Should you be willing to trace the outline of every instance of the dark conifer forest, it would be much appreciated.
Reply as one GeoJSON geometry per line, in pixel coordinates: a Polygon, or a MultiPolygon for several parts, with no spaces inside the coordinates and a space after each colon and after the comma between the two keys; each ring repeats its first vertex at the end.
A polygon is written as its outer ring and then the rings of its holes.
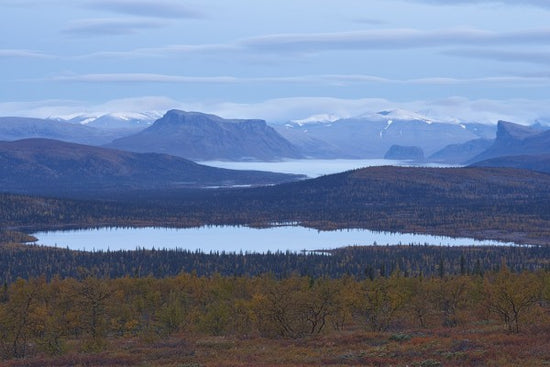
{"type": "Polygon", "coordinates": [[[550,175],[524,170],[496,168],[438,168],[371,167],[303,181],[272,186],[242,189],[138,191],[81,192],[78,197],[64,198],[45,198],[2,194],[0,204],[0,219],[4,229],[20,229],[24,232],[44,229],[67,228],[84,228],[110,226],[143,226],[188,227],[206,225],[234,225],[269,226],[275,223],[294,223],[319,229],[363,228],[383,231],[420,233],[499,240],[521,244],[534,244],[547,245],[550,237],[550,175]]]}
{"type": "Polygon", "coordinates": [[[51,198],[0,193],[0,364],[7,366],[117,366],[140,365],[171,366],[276,366],[333,365],[490,366],[543,365],[549,363],[550,296],[550,175],[514,169],[484,168],[451,168],[445,169],[376,167],[274,186],[232,189],[84,192],[51,198]],[[518,246],[446,246],[386,244],[303,253],[281,252],[254,253],[196,252],[165,248],[88,252],[32,245],[34,230],[128,226],[188,227],[210,225],[240,225],[264,227],[283,223],[297,224],[324,230],[351,228],[422,233],[510,241],[518,246]]]}

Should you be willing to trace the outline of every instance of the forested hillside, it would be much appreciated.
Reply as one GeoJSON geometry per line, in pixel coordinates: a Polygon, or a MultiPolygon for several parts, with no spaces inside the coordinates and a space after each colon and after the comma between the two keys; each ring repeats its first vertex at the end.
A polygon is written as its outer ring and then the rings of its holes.
{"type": "Polygon", "coordinates": [[[21,228],[27,230],[108,226],[148,226],[186,227],[213,224],[268,226],[274,223],[290,222],[321,229],[352,228],[365,228],[374,230],[421,233],[500,240],[521,243],[547,245],[550,237],[550,175],[522,170],[499,168],[428,168],[372,167],[293,183],[249,189],[205,190],[121,191],[114,196],[101,199],[72,200],[50,199],[2,194],[0,204],[0,220],[5,228],[21,228]]]}
{"type": "Polygon", "coordinates": [[[372,366],[399,365],[405,362],[412,366],[543,365],[549,361],[550,255],[550,175],[514,169],[480,168],[443,169],[376,167],[287,184],[250,189],[206,190],[130,191],[103,198],[60,199],[0,194],[1,237],[0,352],[2,364],[10,367],[55,365],[120,366],[147,364],[159,366],[246,366],[363,365],[372,366]],[[12,243],[31,239],[25,234],[40,229],[110,226],[193,226],[215,224],[267,226],[279,222],[292,222],[323,229],[356,227],[490,238],[541,244],[537,246],[491,247],[382,246],[352,247],[308,254],[280,253],[254,254],[206,253],[158,249],[153,250],[84,252],[12,243]]]}
{"type": "Polygon", "coordinates": [[[93,276],[111,278],[131,276],[151,276],[160,278],[179,274],[183,272],[194,273],[200,276],[210,276],[217,274],[224,276],[256,276],[268,273],[278,278],[283,278],[295,273],[304,276],[337,278],[345,276],[352,276],[357,279],[385,277],[399,270],[406,277],[480,274],[498,269],[504,264],[515,271],[550,270],[550,246],[522,247],[492,246],[470,247],[449,247],[418,245],[405,245],[350,247],[321,252],[303,253],[282,252],[254,253],[233,253],[219,252],[205,253],[183,250],[157,249],[151,250],[86,252],[32,245],[18,246],[0,246],[0,282],[12,283],[18,278],[26,279],[43,276],[50,280],[56,276],[71,277],[93,276]]]}

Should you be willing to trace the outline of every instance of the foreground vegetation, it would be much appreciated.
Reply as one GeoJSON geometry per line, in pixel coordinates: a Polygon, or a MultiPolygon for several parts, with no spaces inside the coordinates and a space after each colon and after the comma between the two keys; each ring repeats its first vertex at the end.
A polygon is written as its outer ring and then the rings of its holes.
{"type": "Polygon", "coordinates": [[[233,365],[249,366],[258,365],[363,365],[434,366],[523,365],[541,366],[550,362],[550,273],[541,271],[514,273],[504,266],[500,271],[477,275],[434,277],[405,277],[398,270],[388,277],[360,280],[349,277],[335,279],[294,276],[278,279],[268,275],[253,277],[223,277],[218,275],[203,277],[188,273],[161,279],[151,277],[107,279],[92,277],[19,280],[4,287],[0,295],[0,354],[3,359],[24,358],[2,364],[10,366],[67,365],[164,365],[168,366],[233,365]]]}
{"type": "Polygon", "coordinates": [[[112,193],[104,197],[48,198],[0,194],[0,363],[4,366],[320,366],[541,366],[550,364],[550,217],[550,175],[507,169],[423,169],[378,167],[272,187],[250,189],[112,193]],[[41,229],[111,226],[159,226],[240,225],[263,226],[286,222],[298,223],[320,229],[361,228],[504,240],[538,245],[527,247],[474,247],[386,246],[352,247],[310,254],[277,253],[259,254],[236,254],[157,250],[82,252],[17,244],[32,239],[27,233],[41,229]]]}
{"type": "MultiPolygon", "coordinates": [[[[386,277],[398,270],[406,277],[468,275],[482,275],[486,272],[498,270],[504,264],[515,272],[545,270],[550,270],[550,246],[455,246],[395,245],[346,247],[332,250],[307,253],[279,252],[257,253],[232,253],[218,252],[206,253],[176,249],[140,249],[133,251],[105,251],[89,252],[30,245],[0,245],[0,284],[13,282],[18,278],[28,279],[44,276],[47,281],[57,276],[79,278],[90,276],[111,278],[152,276],[158,278],[177,275],[181,273],[194,273],[200,276],[210,276],[217,274],[224,276],[257,276],[269,273],[280,279],[293,274],[302,276],[340,278],[349,275],[359,280],[386,277]]],[[[12,237],[26,238],[23,234],[12,233],[12,237]]]]}

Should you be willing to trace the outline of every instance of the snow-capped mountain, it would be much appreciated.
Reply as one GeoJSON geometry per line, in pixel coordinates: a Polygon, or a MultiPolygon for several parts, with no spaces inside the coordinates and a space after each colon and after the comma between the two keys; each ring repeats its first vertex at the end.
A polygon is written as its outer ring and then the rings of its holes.
{"type": "Polygon", "coordinates": [[[396,120],[399,121],[422,121],[426,123],[430,124],[435,121],[431,118],[425,115],[415,112],[402,109],[395,109],[391,110],[385,110],[374,113],[365,113],[360,115],[355,118],[362,119],[370,121],[377,121],[381,120],[392,121],[396,120]]]}
{"type": "Polygon", "coordinates": [[[142,113],[122,112],[117,113],[99,114],[81,114],[74,116],[70,116],[64,120],[72,123],[90,126],[105,130],[120,129],[143,129],[151,125],[156,120],[162,116],[162,113],[158,112],[146,112],[142,113]]]}
{"type": "Polygon", "coordinates": [[[339,120],[343,117],[338,115],[329,113],[326,113],[322,114],[317,114],[303,119],[293,120],[290,122],[300,125],[300,126],[312,123],[331,123],[335,121],[339,120]]]}
{"type": "Polygon", "coordinates": [[[303,154],[310,157],[337,158],[382,158],[392,145],[409,146],[419,146],[428,156],[450,144],[459,144],[471,140],[481,138],[490,139],[494,138],[496,127],[488,125],[463,123],[457,120],[443,121],[420,113],[399,109],[368,112],[350,118],[344,118],[324,123],[319,117],[315,120],[307,118],[308,124],[303,123],[304,120],[294,121],[284,125],[274,126],[278,132],[295,145],[301,147],[303,154]]]}

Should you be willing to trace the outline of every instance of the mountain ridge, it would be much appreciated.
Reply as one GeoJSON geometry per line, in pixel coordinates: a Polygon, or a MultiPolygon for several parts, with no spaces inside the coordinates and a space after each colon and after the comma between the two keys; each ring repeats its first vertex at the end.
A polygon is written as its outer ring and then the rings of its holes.
{"type": "Polygon", "coordinates": [[[504,121],[498,121],[497,128],[496,138],[491,146],[481,153],[472,158],[467,162],[471,164],[477,162],[499,157],[529,155],[550,154],[550,130],[546,130],[530,126],[526,126],[504,121]]]}
{"type": "Polygon", "coordinates": [[[178,157],[155,153],[136,153],[46,139],[25,139],[13,142],[0,142],[0,186],[3,191],[30,194],[65,194],[73,192],[97,192],[142,189],[159,189],[195,187],[272,184],[296,180],[302,176],[258,171],[237,171],[206,166],[178,157]]]}

